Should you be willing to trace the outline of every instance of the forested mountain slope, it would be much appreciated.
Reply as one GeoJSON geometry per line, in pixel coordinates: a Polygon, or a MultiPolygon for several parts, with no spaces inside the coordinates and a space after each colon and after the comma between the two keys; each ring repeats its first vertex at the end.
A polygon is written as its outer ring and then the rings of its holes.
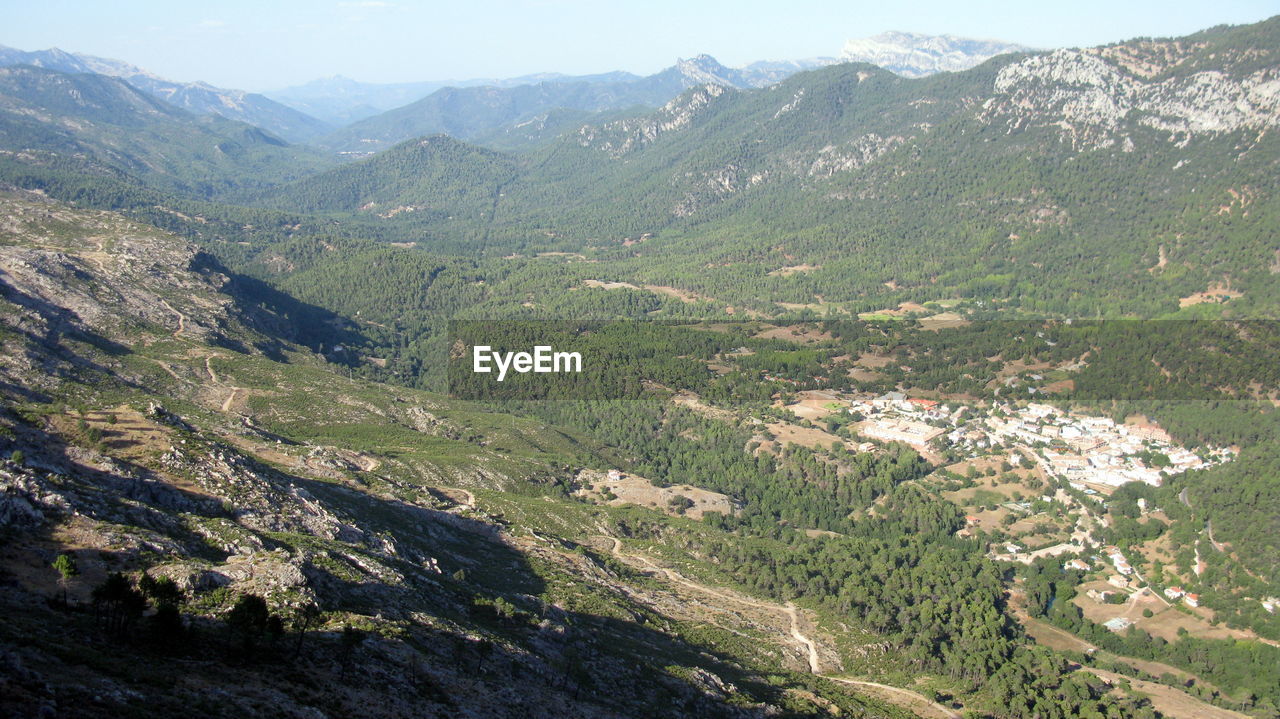
{"type": "Polygon", "coordinates": [[[157,188],[205,198],[233,188],[265,186],[333,165],[333,161],[315,150],[293,146],[253,126],[213,116],[199,117],[148,96],[122,80],[100,75],[63,73],[28,66],[0,67],[0,149],[19,161],[39,165],[43,156],[88,163],[157,188]]]}
{"type": "Polygon", "coordinates": [[[724,67],[710,56],[700,55],[647,77],[556,78],[540,82],[507,86],[444,87],[415,102],[354,123],[332,133],[321,140],[321,146],[344,153],[367,154],[383,150],[407,139],[430,134],[446,134],[461,140],[481,140],[497,130],[536,121],[550,112],[568,110],[586,113],[663,105],[689,87],[708,83],[729,87],[753,87],[756,76],[748,71],[724,67]]]}
{"type": "MultiPolygon", "coordinates": [[[[441,249],[461,244],[483,252],[594,250],[598,257],[625,261],[643,254],[647,281],[741,302],[764,296],[793,303],[875,301],[876,295],[924,299],[947,295],[1006,301],[1034,310],[1092,315],[1122,306],[1147,316],[1177,310],[1177,299],[1218,286],[1245,293],[1240,308],[1274,306],[1276,163],[1280,161],[1273,130],[1280,123],[1279,19],[1245,27],[1219,28],[1178,40],[1146,40],[1087,50],[998,57],[971,71],[908,80],[869,66],[847,64],[797,75],[764,90],[738,91],[713,84],[691,89],[653,114],[580,126],[554,145],[519,160],[496,197],[489,222],[425,226],[441,249]],[[789,265],[816,269],[778,280],[766,273],[789,265]],[[646,237],[643,247],[622,246],[646,237]]],[[[411,161],[382,161],[382,171],[351,166],[271,192],[267,204],[287,208],[296,198],[317,196],[329,185],[343,186],[349,173],[370,174],[392,169],[411,176],[419,171],[411,161]]],[[[367,186],[407,190],[395,199],[380,194],[380,204],[429,207],[431,199],[393,171],[367,186]]],[[[494,181],[466,164],[452,166],[457,184],[475,175],[483,187],[494,181]]],[[[390,228],[418,219],[404,213],[385,224],[390,228]]],[[[317,209],[345,210],[350,202],[317,209]]]]}

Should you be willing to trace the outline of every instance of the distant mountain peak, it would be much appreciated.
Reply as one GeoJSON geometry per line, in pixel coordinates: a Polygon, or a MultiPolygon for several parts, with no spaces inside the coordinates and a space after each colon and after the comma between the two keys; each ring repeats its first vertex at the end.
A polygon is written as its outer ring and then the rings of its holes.
{"type": "Polygon", "coordinates": [[[700,65],[711,65],[717,67],[721,67],[720,63],[715,58],[709,54],[701,53],[691,58],[686,59],[682,58],[677,61],[683,64],[686,63],[700,65]]]}
{"type": "Polygon", "coordinates": [[[742,80],[739,76],[740,72],[726,67],[721,64],[713,57],[707,54],[700,54],[692,58],[686,59],[682,58],[677,60],[676,70],[692,85],[714,84],[735,87],[742,86],[742,80]]]}
{"type": "Polygon", "coordinates": [[[899,31],[888,31],[871,37],[851,39],[846,42],[841,54],[841,60],[849,62],[865,62],[874,64],[906,77],[919,77],[938,72],[964,70],[975,66],[996,55],[1031,50],[1026,46],[994,40],[980,40],[947,35],[931,35],[899,31]]]}

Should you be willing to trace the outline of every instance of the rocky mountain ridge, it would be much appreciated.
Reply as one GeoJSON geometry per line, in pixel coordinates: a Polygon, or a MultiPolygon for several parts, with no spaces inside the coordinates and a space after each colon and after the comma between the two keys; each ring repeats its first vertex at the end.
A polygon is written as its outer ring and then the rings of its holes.
{"type": "Polygon", "coordinates": [[[122,61],[63,51],[57,48],[28,52],[0,46],[0,66],[29,65],[69,73],[90,73],[120,78],[137,88],[168,103],[200,115],[212,114],[258,126],[290,142],[300,142],[310,140],[332,129],[329,125],[299,111],[281,104],[262,95],[241,90],[218,88],[203,82],[174,82],[122,61]]]}
{"type": "Polygon", "coordinates": [[[842,49],[840,60],[846,62],[863,62],[879,66],[902,76],[916,78],[939,72],[954,72],[970,69],[997,55],[1031,51],[1029,47],[1012,43],[992,40],[978,40],[947,35],[934,36],[907,32],[891,31],[869,37],[848,40],[842,49]]]}
{"type": "Polygon", "coordinates": [[[1081,149],[1097,149],[1121,142],[1126,151],[1133,151],[1134,140],[1122,130],[1138,127],[1152,128],[1183,147],[1195,136],[1234,132],[1240,130],[1261,132],[1280,124],[1280,67],[1263,68],[1240,77],[1224,70],[1207,70],[1155,80],[1177,63],[1148,66],[1139,74],[1114,53],[1059,50],[1049,54],[1030,57],[1002,68],[994,81],[992,97],[984,103],[984,119],[1015,129],[1030,124],[1061,127],[1062,137],[1081,149]]]}
{"type": "Polygon", "coordinates": [[[207,197],[234,184],[270,183],[273,175],[297,176],[309,169],[333,165],[336,161],[315,150],[290,144],[258,127],[212,115],[196,115],[160,100],[119,78],[87,73],[66,73],[25,65],[0,67],[0,150],[30,158],[38,164],[77,163],[94,167],[96,173],[129,175],[146,185],[207,197]]]}
{"type": "Polygon", "coordinates": [[[613,74],[587,78],[558,78],[531,84],[453,88],[443,88],[418,101],[342,128],[320,141],[324,146],[345,154],[366,155],[418,136],[442,133],[464,140],[478,141],[528,135],[536,143],[549,141],[585,114],[633,108],[637,106],[660,107],[687,89],[710,84],[724,87],[745,88],[772,81],[778,69],[755,71],[726,68],[709,55],[679,60],[672,67],[645,78],[631,76],[620,78],[613,74]]]}

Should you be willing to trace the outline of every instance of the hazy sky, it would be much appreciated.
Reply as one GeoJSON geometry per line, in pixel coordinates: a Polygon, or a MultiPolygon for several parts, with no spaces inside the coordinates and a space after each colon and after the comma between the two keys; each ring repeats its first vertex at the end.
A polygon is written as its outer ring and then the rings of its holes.
{"type": "Polygon", "coordinates": [[[645,75],[672,64],[675,59],[706,52],[731,67],[759,60],[838,55],[844,40],[894,30],[1000,39],[1038,47],[1084,46],[1143,36],[1181,35],[1218,24],[1254,22],[1280,13],[1280,0],[1220,0],[1214,3],[1173,0],[1079,0],[1050,4],[1036,0],[933,0],[917,2],[792,0],[788,2],[668,0],[633,2],[570,0],[462,0],[458,2],[417,2],[410,0],[237,0],[198,3],[151,0],[0,0],[0,44],[30,50],[52,47],[125,60],[173,80],[202,80],[225,87],[264,91],[336,74],[373,82],[506,77],[545,71],[581,74],[621,69],[645,75]]]}

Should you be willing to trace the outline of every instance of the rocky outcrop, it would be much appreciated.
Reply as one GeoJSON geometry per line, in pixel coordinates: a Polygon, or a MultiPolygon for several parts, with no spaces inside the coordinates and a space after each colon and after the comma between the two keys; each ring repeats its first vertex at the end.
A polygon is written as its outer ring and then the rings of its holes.
{"type": "Polygon", "coordinates": [[[1148,78],[1163,68],[1142,63],[1136,72],[1126,67],[1118,54],[1065,49],[1026,58],[1002,69],[995,78],[992,97],[984,103],[981,118],[988,123],[1005,125],[1011,132],[1035,126],[1059,128],[1061,136],[1078,149],[1095,149],[1123,143],[1137,127],[1157,130],[1185,143],[1194,135],[1230,132],[1243,129],[1259,131],[1280,126],[1280,68],[1264,68],[1239,76],[1218,69],[1174,75],[1158,81],[1148,78]]]}
{"type": "Polygon", "coordinates": [[[865,62],[879,66],[905,77],[920,77],[939,72],[953,72],[969,69],[997,55],[1030,50],[1026,46],[990,40],[977,40],[946,35],[935,36],[893,31],[866,38],[852,39],[846,42],[841,57],[845,62],[865,62]]]}
{"type": "Polygon", "coordinates": [[[160,231],[131,223],[114,214],[74,212],[42,200],[35,194],[0,197],[8,221],[3,233],[13,242],[0,246],[0,295],[23,310],[20,325],[52,345],[66,332],[85,332],[116,341],[135,339],[140,331],[152,330],[207,342],[216,342],[234,321],[231,298],[218,293],[229,281],[213,260],[191,244],[160,231]],[[55,231],[58,226],[74,226],[78,234],[55,231]]]}
{"type": "Polygon", "coordinates": [[[0,528],[11,528],[19,530],[31,530],[45,523],[46,519],[45,512],[39,507],[43,504],[53,504],[52,499],[46,495],[34,480],[11,463],[7,462],[0,466],[0,528]]]}
{"type": "Polygon", "coordinates": [[[582,146],[597,149],[617,158],[651,143],[664,134],[681,130],[690,126],[698,115],[703,112],[718,98],[726,93],[726,88],[718,84],[707,84],[689,91],[669,102],[653,114],[644,117],[617,121],[600,126],[584,126],[577,132],[577,141],[582,146]]]}
{"type": "Polygon", "coordinates": [[[203,489],[226,503],[236,523],[256,532],[297,532],[344,542],[359,543],[365,540],[365,533],[339,517],[303,487],[287,476],[254,461],[226,446],[193,439],[180,439],[160,460],[163,467],[176,474],[190,478],[203,489]]]}

